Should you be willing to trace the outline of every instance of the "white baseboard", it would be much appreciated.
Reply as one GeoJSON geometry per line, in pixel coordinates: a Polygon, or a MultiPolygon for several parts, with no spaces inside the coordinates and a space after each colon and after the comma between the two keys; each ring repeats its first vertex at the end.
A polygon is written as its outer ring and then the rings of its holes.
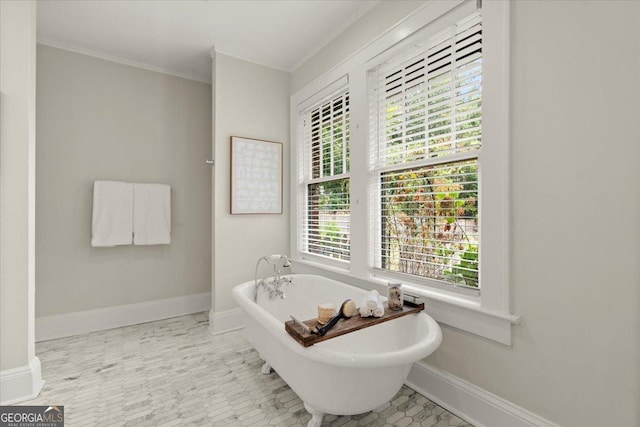
{"type": "Polygon", "coordinates": [[[406,384],[435,403],[452,412],[477,427],[559,427],[559,426],[519,406],[470,383],[435,367],[425,362],[421,361],[414,364],[411,370],[406,384]]]}
{"type": "Polygon", "coordinates": [[[0,395],[2,399],[0,405],[11,405],[33,399],[38,396],[44,384],[41,375],[41,369],[40,360],[35,356],[29,364],[21,367],[0,371],[0,395]]]}
{"type": "Polygon", "coordinates": [[[35,338],[37,342],[121,327],[174,317],[206,311],[211,308],[211,292],[178,297],[85,311],[35,318],[35,338]]]}
{"type": "Polygon", "coordinates": [[[240,308],[219,312],[209,311],[209,331],[214,335],[223,333],[242,328],[244,327],[244,311],[240,308]]]}

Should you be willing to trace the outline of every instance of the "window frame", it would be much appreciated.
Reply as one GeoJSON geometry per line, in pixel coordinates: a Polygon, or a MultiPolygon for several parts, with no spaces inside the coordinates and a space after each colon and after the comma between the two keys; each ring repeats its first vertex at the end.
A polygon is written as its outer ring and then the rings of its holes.
{"type": "MultiPolygon", "coordinates": [[[[292,199],[296,205],[296,225],[297,237],[296,242],[297,258],[308,260],[319,263],[323,263],[340,268],[348,268],[350,260],[339,259],[325,256],[304,250],[305,243],[310,239],[303,239],[304,234],[302,230],[308,222],[308,215],[309,209],[308,202],[309,198],[308,189],[310,185],[319,184],[344,179],[351,181],[351,174],[350,169],[336,175],[319,176],[314,178],[312,170],[313,165],[313,154],[310,149],[304,122],[309,113],[329,102],[339,97],[349,93],[348,78],[344,76],[297,107],[296,119],[298,130],[296,145],[299,145],[299,155],[293,158],[297,163],[297,174],[295,178],[298,183],[296,194],[292,199]]],[[[349,246],[349,258],[352,250],[349,246]]],[[[350,157],[350,150],[346,151],[350,157]]]]}
{"type": "MultiPolygon", "coordinates": [[[[509,284],[509,133],[510,2],[484,2],[482,6],[483,32],[483,134],[479,210],[482,219],[480,265],[481,294],[431,285],[425,286],[419,281],[402,278],[406,292],[419,296],[427,302],[427,312],[440,322],[507,345],[511,345],[511,325],[520,323],[520,316],[511,314],[509,284]]],[[[369,190],[371,175],[369,164],[369,150],[368,71],[430,32],[437,33],[447,20],[455,22],[455,16],[464,17],[465,11],[476,6],[476,0],[458,0],[429,2],[370,44],[364,47],[293,95],[291,99],[292,159],[296,159],[299,151],[297,119],[299,108],[332,85],[337,79],[348,79],[350,97],[351,151],[351,218],[369,218],[372,200],[369,190]]],[[[295,272],[320,274],[361,287],[383,291],[387,281],[398,277],[373,269],[372,228],[368,221],[352,221],[351,234],[351,261],[347,266],[304,257],[299,251],[298,240],[299,224],[292,220],[291,239],[295,272]]],[[[298,178],[292,180],[292,208],[297,217],[298,178]]]]}
{"type": "MultiPolygon", "coordinates": [[[[423,285],[473,297],[479,295],[480,289],[458,285],[441,279],[391,270],[384,267],[383,256],[383,220],[379,212],[384,209],[382,204],[383,192],[379,185],[383,175],[404,170],[433,168],[462,161],[475,161],[480,175],[482,145],[475,145],[441,155],[428,155],[432,147],[429,143],[427,114],[428,102],[428,82],[430,78],[428,72],[427,56],[436,41],[442,48],[442,43],[449,39],[452,25],[463,23],[462,31],[467,31],[478,25],[478,18],[473,16],[478,10],[475,4],[468,3],[432,25],[417,32],[389,50],[380,58],[375,58],[366,65],[371,67],[368,73],[368,92],[371,112],[369,139],[370,149],[371,201],[369,209],[372,247],[375,249],[373,274],[395,280],[407,281],[418,286],[423,285]],[[387,107],[380,104],[385,98],[384,93],[389,77],[393,76],[394,90],[405,83],[408,77],[417,82],[424,81],[424,132],[426,155],[420,159],[408,157],[408,160],[387,162],[380,154],[389,151],[389,146],[381,146],[381,141],[386,141],[386,137],[381,133],[388,111],[383,112],[387,107]],[[410,63],[409,69],[404,67],[410,63]]],[[[402,99],[414,90],[410,87],[401,89],[402,99]]],[[[400,113],[404,124],[408,113],[405,111],[400,113]]],[[[410,154],[410,150],[403,148],[401,153],[410,154]]],[[[451,107],[451,114],[455,116],[455,108],[451,107]]],[[[417,121],[415,114],[411,120],[417,121]]]]}

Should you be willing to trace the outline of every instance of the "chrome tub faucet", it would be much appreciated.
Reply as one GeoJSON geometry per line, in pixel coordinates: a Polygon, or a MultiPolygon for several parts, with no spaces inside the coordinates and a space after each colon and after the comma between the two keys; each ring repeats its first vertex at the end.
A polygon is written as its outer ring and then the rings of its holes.
{"type": "Polygon", "coordinates": [[[269,297],[269,300],[282,299],[286,298],[285,292],[281,289],[283,285],[287,285],[292,283],[292,279],[289,277],[282,277],[282,270],[285,268],[291,268],[291,263],[287,256],[275,254],[273,255],[269,255],[259,258],[256,264],[254,279],[255,285],[254,302],[257,302],[258,291],[260,287],[264,288],[269,297]],[[266,278],[258,280],[258,267],[262,261],[266,261],[269,265],[273,265],[274,271],[274,276],[270,278],[266,278]]]}

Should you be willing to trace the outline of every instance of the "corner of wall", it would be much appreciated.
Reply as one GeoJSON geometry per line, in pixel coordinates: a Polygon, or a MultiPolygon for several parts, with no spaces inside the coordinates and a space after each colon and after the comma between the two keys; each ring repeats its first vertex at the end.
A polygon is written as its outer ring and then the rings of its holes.
{"type": "Polygon", "coordinates": [[[42,378],[40,360],[35,356],[28,365],[12,369],[5,370],[0,372],[0,405],[11,405],[33,399],[38,396],[45,382],[42,378]]]}
{"type": "Polygon", "coordinates": [[[244,326],[244,314],[243,309],[237,308],[216,313],[213,308],[209,312],[209,331],[212,335],[216,335],[224,333],[243,328],[244,326]]]}
{"type": "Polygon", "coordinates": [[[3,171],[0,186],[0,285],[0,370],[0,392],[1,401],[21,401],[38,394],[42,384],[39,361],[35,356],[34,333],[35,255],[35,158],[36,16],[36,1],[19,2],[0,2],[0,90],[2,97],[0,140],[0,167],[3,171]]]}

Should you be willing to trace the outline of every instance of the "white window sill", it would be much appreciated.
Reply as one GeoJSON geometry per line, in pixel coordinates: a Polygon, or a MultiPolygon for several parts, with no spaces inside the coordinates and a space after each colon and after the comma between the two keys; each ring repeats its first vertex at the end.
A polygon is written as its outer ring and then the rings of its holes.
{"type": "MultiPolygon", "coordinates": [[[[520,323],[522,317],[508,313],[498,312],[482,308],[479,300],[446,292],[408,285],[403,285],[406,293],[420,297],[425,303],[425,312],[439,322],[506,345],[511,345],[511,325],[520,323]]],[[[294,259],[293,264],[295,273],[317,274],[350,284],[365,289],[377,289],[381,294],[386,295],[386,281],[378,278],[367,278],[354,275],[348,270],[318,263],[303,259],[294,259]]]]}

